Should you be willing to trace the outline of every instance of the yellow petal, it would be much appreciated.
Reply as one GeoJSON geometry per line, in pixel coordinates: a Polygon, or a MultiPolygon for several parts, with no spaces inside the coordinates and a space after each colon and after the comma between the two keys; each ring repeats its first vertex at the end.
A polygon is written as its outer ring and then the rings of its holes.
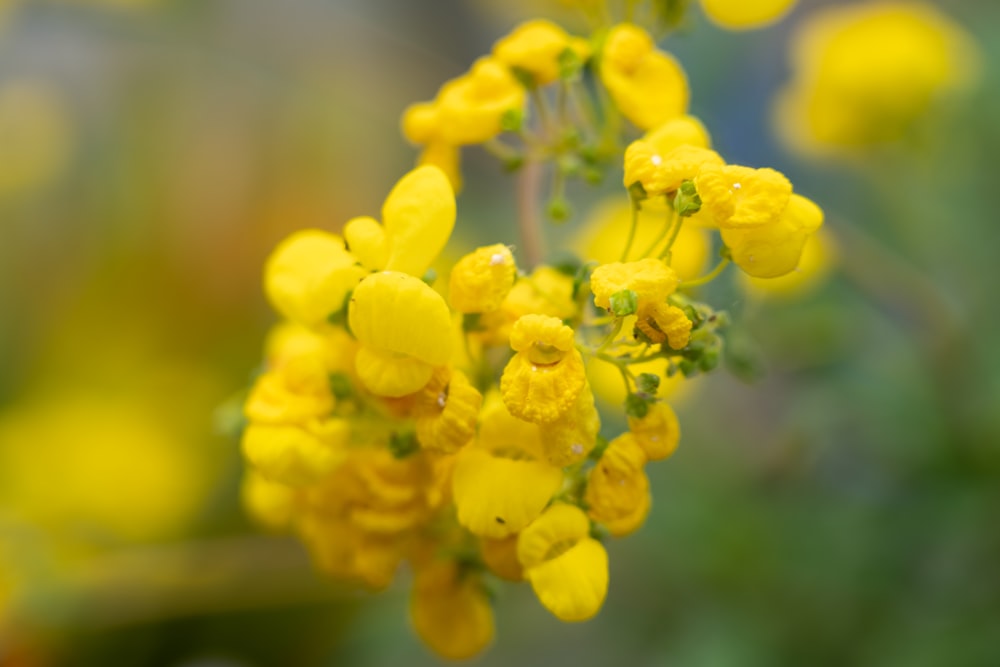
{"type": "Polygon", "coordinates": [[[496,136],[502,131],[501,121],[505,113],[523,110],[526,92],[504,64],[492,57],[484,57],[476,61],[467,73],[445,84],[438,93],[437,100],[440,116],[441,140],[454,145],[478,144],[496,136]]]}
{"type": "Polygon", "coordinates": [[[749,228],[764,225],[777,219],[787,206],[792,193],[792,185],[781,173],[769,168],[756,169],[734,165],[705,169],[695,178],[695,185],[702,202],[702,208],[721,229],[749,228]]]}
{"type": "Polygon", "coordinates": [[[519,69],[532,75],[536,85],[545,85],[556,80],[560,72],[560,56],[567,49],[573,49],[581,62],[589,58],[589,48],[585,40],[575,40],[559,26],[547,20],[537,19],[523,23],[515,28],[511,33],[498,41],[493,48],[494,56],[509,67],[519,69]]]}
{"type": "Polygon", "coordinates": [[[646,258],[635,262],[614,262],[597,267],[591,274],[591,289],[595,296],[594,301],[595,305],[609,310],[611,296],[623,290],[631,290],[635,292],[640,304],[662,302],[674,291],[679,281],[675,272],[660,259],[646,258]]]}
{"type": "Polygon", "coordinates": [[[677,148],[684,145],[707,149],[711,147],[711,140],[707,130],[697,117],[688,115],[670,119],[646,133],[642,139],[653,146],[662,156],[677,148]]]}
{"type": "Polygon", "coordinates": [[[280,243],[268,259],[265,268],[265,292],[276,310],[289,319],[308,326],[321,325],[331,314],[341,310],[348,293],[367,272],[356,264],[355,258],[346,250],[340,237],[318,230],[305,230],[293,234],[280,243]]]}
{"type": "MultiPolygon", "coordinates": [[[[442,386],[433,388],[431,399],[420,407],[416,421],[416,432],[418,440],[424,448],[444,454],[453,453],[470,441],[475,434],[477,418],[483,399],[479,392],[460,371],[454,371],[450,375],[448,382],[442,386]]],[[[427,387],[423,393],[427,393],[427,387]]]]}
{"type": "Polygon", "coordinates": [[[645,305],[639,309],[635,327],[654,343],[661,344],[665,342],[674,350],[680,350],[687,346],[690,338],[692,323],[682,309],[662,302],[658,302],[645,305]]]}
{"type": "Polygon", "coordinates": [[[427,165],[418,167],[407,174],[399,181],[387,197],[382,210],[382,219],[390,249],[389,256],[385,265],[386,270],[402,272],[421,277],[447,243],[454,225],[456,214],[455,199],[452,187],[445,173],[437,167],[427,165]]]}
{"type": "Polygon", "coordinates": [[[521,533],[518,544],[518,558],[524,568],[532,568],[556,557],[570,547],[589,536],[590,522],[585,513],[576,506],[559,503],[555,503],[540,517],[521,533]]]}
{"type": "Polygon", "coordinates": [[[446,175],[453,190],[456,194],[461,192],[463,185],[463,180],[461,170],[461,152],[460,147],[443,141],[432,141],[426,145],[418,157],[417,166],[433,166],[438,168],[446,175]]]}
{"type": "Polygon", "coordinates": [[[416,358],[363,346],[356,355],[356,371],[359,379],[366,389],[377,396],[396,398],[417,392],[426,385],[433,375],[434,367],[416,358]]]}
{"type": "Polygon", "coordinates": [[[345,225],[343,230],[344,236],[352,254],[357,258],[359,262],[371,271],[384,270],[389,254],[389,244],[384,229],[374,218],[363,216],[351,219],[345,225]]]}
{"type": "Polygon", "coordinates": [[[296,511],[296,490],[286,485],[270,481],[252,469],[248,469],[245,473],[241,487],[241,497],[243,505],[249,515],[260,524],[273,530],[287,528],[291,523],[296,511]]]}
{"type": "Polygon", "coordinates": [[[562,484],[562,471],[542,461],[509,459],[493,455],[490,451],[471,445],[460,452],[453,473],[453,494],[459,523],[475,534],[483,537],[502,538],[519,531],[536,518],[562,484]]]}
{"type": "Polygon", "coordinates": [[[798,265],[794,271],[776,278],[755,278],[745,273],[739,273],[739,283],[749,295],[757,298],[790,300],[805,296],[824,283],[833,270],[837,262],[838,250],[835,240],[825,229],[820,229],[806,239],[798,265]]]}
{"type": "Polygon", "coordinates": [[[518,535],[514,534],[505,538],[499,539],[482,538],[480,542],[481,546],[480,552],[484,562],[493,573],[505,580],[515,582],[523,581],[524,576],[523,569],[517,558],[517,551],[518,535]]]}
{"type": "Polygon", "coordinates": [[[646,460],[645,452],[629,432],[611,441],[600,460],[590,472],[585,496],[589,515],[594,520],[604,524],[612,535],[623,536],[639,528],[647,516],[650,506],[649,482],[642,467],[646,460]]]}
{"type": "Polygon", "coordinates": [[[511,414],[520,419],[538,424],[554,422],[571,408],[586,384],[586,378],[582,358],[577,350],[572,349],[558,362],[546,365],[533,363],[524,353],[517,353],[508,363],[501,378],[500,390],[504,403],[511,414]]]}
{"type": "Polygon", "coordinates": [[[349,322],[352,332],[362,344],[384,351],[410,356],[435,366],[444,365],[450,358],[452,350],[451,319],[447,304],[441,296],[422,281],[404,273],[387,271],[367,276],[355,289],[349,306],[349,322]]]}
{"type": "Polygon", "coordinates": [[[552,465],[560,468],[576,464],[586,458],[596,443],[596,438],[600,429],[600,417],[594,405],[594,395],[587,386],[579,395],[575,404],[559,420],[546,424],[540,424],[538,428],[546,460],[552,465]]]}
{"type": "Polygon", "coordinates": [[[758,278],[774,278],[793,272],[798,265],[807,238],[822,224],[823,214],[820,208],[804,197],[792,195],[786,209],[778,219],[769,224],[747,229],[722,229],[722,238],[731,252],[733,260],[745,273],[758,278]]]}

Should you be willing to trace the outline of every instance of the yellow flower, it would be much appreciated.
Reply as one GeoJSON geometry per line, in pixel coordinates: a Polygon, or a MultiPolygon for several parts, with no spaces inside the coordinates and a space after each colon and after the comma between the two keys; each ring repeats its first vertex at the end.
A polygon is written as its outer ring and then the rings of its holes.
{"type": "Polygon", "coordinates": [[[516,268],[514,259],[509,248],[501,244],[489,246],[481,247],[461,258],[452,269],[449,286],[449,298],[452,308],[463,313],[482,313],[498,310],[513,286],[516,276],[516,268]]]}
{"type": "Polygon", "coordinates": [[[518,582],[524,579],[523,569],[517,558],[517,552],[518,534],[513,534],[505,538],[498,539],[482,538],[480,542],[480,553],[485,564],[495,575],[507,581],[518,582]]]}
{"type": "Polygon", "coordinates": [[[494,393],[487,397],[482,412],[479,439],[459,452],[453,474],[452,489],[459,523],[476,535],[497,539],[519,532],[539,515],[562,484],[562,471],[546,462],[537,426],[513,417],[494,393]]]}
{"type": "Polygon", "coordinates": [[[493,612],[483,583],[479,575],[463,567],[454,561],[439,560],[417,570],[410,604],[410,612],[414,627],[423,641],[440,656],[452,660],[468,659],[479,653],[492,642],[494,634],[493,612]]]}
{"type": "Polygon", "coordinates": [[[807,238],[823,224],[823,214],[820,208],[804,197],[792,194],[787,206],[778,219],[769,224],[746,229],[721,229],[722,239],[730,250],[734,261],[745,273],[758,278],[774,278],[793,272],[798,265],[807,238]]]}
{"type": "Polygon", "coordinates": [[[590,523],[585,513],[577,507],[563,504],[554,504],[520,534],[518,545],[518,557],[524,569],[525,576],[544,607],[561,620],[570,622],[588,620],[600,610],[606,595],[608,584],[608,559],[604,547],[590,536],[590,523]]]}
{"type": "Polygon", "coordinates": [[[734,30],[745,30],[757,28],[778,20],[788,12],[795,4],[797,0],[701,0],[702,7],[709,18],[722,27],[734,30]]]}
{"type": "Polygon", "coordinates": [[[301,486],[316,483],[344,460],[350,436],[350,426],[346,420],[339,419],[311,420],[301,425],[287,424],[250,423],[244,431],[242,439],[242,447],[245,457],[265,479],[293,486],[301,486]]]}
{"type": "Polygon", "coordinates": [[[792,184],[780,173],[770,168],[756,169],[742,166],[729,165],[705,169],[695,180],[695,185],[702,202],[702,210],[711,222],[723,229],[735,229],[757,227],[773,221],[780,216],[788,204],[792,191],[792,184]]]}
{"type": "Polygon", "coordinates": [[[456,217],[455,196],[447,177],[439,168],[432,166],[421,166],[409,172],[400,179],[386,198],[382,211],[382,227],[370,217],[354,218],[345,225],[344,234],[352,249],[359,248],[358,258],[371,270],[397,271],[416,276],[422,276],[447,243],[452,231],[456,217]]]}
{"type": "Polygon", "coordinates": [[[542,315],[525,315],[516,322],[511,332],[511,347],[517,352],[508,363],[501,378],[500,387],[504,403],[511,414],[520,419],[541,424],[556,421],[571,408],[587,382],[581,355],[575,348],[573,330],[556,318],[542,315]]]}
{"type": "Polygon", "coordinates": [[[537,19],[523,23],[515,28],[511,33],[498,41],[493,48],[495,58],[509,67],[515,68],[531,75],[536,85],[546,85],[556,80],[560,73],[560,55],[568,49],[572,51],[581,63],[586,61],[590,54],[590,46],[585,39],[570,36],[561,27],[547,20],[537,19]]]}
{"type": "Polygon", "coordinates": [[[635,183],[640,183],[648,198],[676,191],[684,180],[693,180],[707,168],[724,166],[724,160],[715,152],[709,149],[688,145],[677,146],[665,154],[652,142],[640,140],[631,144],[626,150],[624,168],[624,183],[627,189],[635,183]]]}
{"type": "Polygon", "coordinates": [[[675,350],[680,350],[688,345],[692,324],[682,309],[662,302],[647,303],[639,309],[635,326],[641,332],[651,341],[656,344],[668,343],[669,347],[675,350]]]}
{"type": "MultiPolygon", "coordinates": [[[[438,93],[433,104],[436,115],[431,136],[452,146],[482,143],[502,133],[501,120],[506,113],[522,111],[525,103],[525,91],[505,65],[495,58],[485,57],[475,61],[469,72],[444,84],[438,93]]],[[[409,126],[423,125],[410,118],[409,126]]],[[[424,136],[418,131],[416,137],[424,136]]]]}
{"type": "Polygon", "coordinates": [[[418,391],[431,379],[434,367],[446,364],[452,353],[451,318],[447,305],[440,295],[420,280],[404,273],[388,271],[370,275],[358,284],[350,301],[348,320],[351,330],[362,346],[357,355],[356,368],[360,380],[368,390],[379,396],[398,397],[418,391]]]}
{"type": "Polygon", "coordinates": [[[657,127],[671,118],[684,115],[687,109],[689,93],[686,77],[682,68],[670,55],[656,49],[652,39],[642,28],[629,24],[619,24],[611,29],[607,36],[600,61],[600,77],[615,105],[628,120],[641,129],[647,130],[657,127]]]}
{"type": "Polygon", "coordinates": [[[666,459],[674,453],[678,445],[680,437],[680,428],[678,419],[675,412],[666,402],[656,402],[649,406],[647,414],[642,418],[628,417],[629,428],[634,440],[644,451],[647,459],[654,461],[666,459]]]}
{"type": "Polygon", "coordinates": [[[549,463],[558,467],[566,467],[582,461],[594,447],[600,427],[600,417],[595,407],[593,394],[588,385],[580,392],[574,405],[561,417],[555,421],[538,425],[545,456],[549,463]]]}
{"type": "Polygon", "coordinates": [[[295,322],[314,327],[324,324],[330,315],[341,310],[348,294],[367,272],[345,248],[341,237],[318,230],[303,230],[293,234],[280,243],[268,259],[265,268],[265,291],[273,307],[285,317],[295,322]]]}
{"type": "Polygon", "coordinates": [[[744,273],[739,274],[739,282],[746,292],[755,297],[778,300],[800,298],[824,283],[836,264],[838,250],[832,235],[822,228],[815,233],[808,235],[796,270],[776,278],[756,278],[744,273]]]}
{"type": "Polygon", "coordinates": [[[404,555],[399,537],[367,533],[354,526],[344,517],[327,515],[313,512],[302,515],[297,524],[299,534],[307,546],[317,568],[329,575],[339,579],[360,584],[371,590],[382,590],[390,585],[404,555]]]}
{"type": "Polygon", "coordinates": [[[611,441],[598,462],[589,474],[585,497],[590,517],[605,526],[613,536],[627,535],[640,527],[648,514],[651,502],[648,479],[643,469],[646,459],[645,453],[631,433],[626,433],[611,441]]]}
{"type": "Polygon", "coordinates": [[[463,182],[460,165],[461,161],[461,152],[460,147],[443,141],[432,141],[424,146],[417,159],[417,166],[433,166],[441,170],[447,177],[453,191],[457,194],[462,190],[463,182]]]}
{"type": "Polygon", "coordinates": [[[679,281],[674,271],[660,259],[646,258],[633,262],[615,262],[599,266],[591,274],[591,289],[594,294],[594,302],[596,306],[607,309],[611,308],[610,299],[615,294],[628,289],[635,292],[640,307],[647,303],[659,303],[664,301],[675,289],[679,281]]]}
{"type": "Polygon", "coordinates": [[[808,151],[860,149],[901,139],[939,100],[974,83],[978,74],[978,54],[974,41],[963,29],[926,3],[873,2],[857,5],[827,7],[813,13],[801,26],[794,42],[792,61],[796,67],[792,81],[777,101],[777,127],[793,146],[808,151]]]}
{"type": "Polygon", "coordinates": [[[443,369],[438,371],[421,393],[416,412],[416,435],[423,448],[445,454],[455,453],[475,436],[477,416],[482,403],[482,397],[478,390],[471,385],[464,374],[456,370],[443,369]]]}

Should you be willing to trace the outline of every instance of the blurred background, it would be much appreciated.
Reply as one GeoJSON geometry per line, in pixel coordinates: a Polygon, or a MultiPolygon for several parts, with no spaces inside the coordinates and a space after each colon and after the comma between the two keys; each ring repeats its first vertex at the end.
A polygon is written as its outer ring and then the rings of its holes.
{"type": "MultiPolygon", "coordinates": [[[[262,262],[279,239],[306,226],[335,230],[351,216],[373,213],[416,154],[401,138],[397,119],[408,103],[428,99],[523,17],[559,13],[556,5],[508,0],[0,0],[0,666],[159,665],[196,666],[437,664],[408,627],[406,576],[379,596],[348,590],[315,574],[297,540],[261,533],[239,507],[239,444],[228,434],[273,316],[260,291],[262,262]]],[[[824,208],[837,259],[827,277],[791,298],[763,297],[727,280],[710,297],[734,314],[729,366],[678,399],[684,435],[676,457],[650,467],[655,509],[639,534],[610,544],[612,589],[602,614],[585,625],[566,625],[547,615],[526,587],[502,587],[497,604],[498,639],[482,665],[606,664],[703,666],[826,665],[986,666],[1000,664],[1000,372],[995,163],[1000,150],[1000,4],[987,0],[942,0],[938,7],[976,39],[980,61],[979,85],[923,122],[918,137],[848,159],[807,156],[778,139],[774,98],[792,74],[788,45],[797,25],[828,1],[804,1],[779,25],[748,33],[723,32],[698,13],[665,44],[687,68],[693,110],[710,128],[717,149],[732,162],[777,168],[824,208]]],[[[515,240],[512,179],[482,153],[470,150],[454,248],[515,240]]],[[[602,188],[573,192],[577,202],[595,202],[619,183],[614,174],[602,188]]]]}

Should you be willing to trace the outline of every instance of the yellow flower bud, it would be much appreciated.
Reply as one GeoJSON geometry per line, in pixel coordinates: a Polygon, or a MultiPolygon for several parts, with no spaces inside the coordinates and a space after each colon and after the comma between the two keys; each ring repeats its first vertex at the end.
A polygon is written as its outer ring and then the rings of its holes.
{"type": "Polygon", "coordinates": [[[574,505],[554,504],[521,533],[518,542],[518,557],[524,569],[525,575],[543,606],[561,620],[571,622],[588,620],[600,610],[606,595],[608,583],[608,564],[607,553],[601,544],[589,536],[590,523],[585,513],[574,505]]]}
{"type": "Polygon", "coordinates": [[[654,146],[661,155],[665,155],[674,149],[684,145],[707,149],[711,147],[711,140],[707,130],[701,122],[696,117],[688,115],[672,118],[652,129],[643,136],[642,140],[654,146]]]}
{"type": "Polygon", "coordinates": [[[600,77],[617,108],[636,126],[645,130],[655,128],[671,118],[684,115],[687,109],[689,93],[686,77],[683,70],[673,57],[656,49],[652,39],[642,28],[629,24],[619,24],[611,29],[606,39],[600,66],[600,77]]]}
{"type": "Polygon", "coordinates": [[[265,292],[275,309],[290,320],[309,326],[322,325],[329,316],[341,309],[348,293],[367,272],[356,263],[356,259],[346,250],[341,237],[318,230],[304,230],[293,234],[280,243],[268,259],[265,268],[265,292]]]}
{"type": "Polygon", "coordinates": [[[640,419],[629,417],[628,422],[630,431],[635,441],[643,450],[650,461],[664,460],[673,454],[678,445],[680,437],[680,428],[678,419],[673,409],[666,403],[658,402],[651,405],[645,417],[640,419]]]}
{"type": "Polygon", "coordinates": [[[590,54],[590,47],[586,40],[572,37],[556,24],[542,19],[536,19],[521,24],[494,45],[493,54],[499,61],[512,68],[517,68],[532,75],[537,85],[545,85],[556,80],[560,73],[560,55],[567,49],[572,49],[580,63],[586,61],[590,54]]]}
{"type": "Polygon", "coordinates": [[[295,515],[297,507],[295,489],[287,485],[270,481],[252,469],[248,469],[245,474],[241,486],[241,497],[243,505],[249,515],[260,524],[272,530],[284,529],[290,525],[295,515]]]}
{"type": "Polygon", "coordinates": [[[788,12],[795,4],[797,0],[701,0],[702,6],[707,16],[714,22],[724,28],[732,30],[747,30],[757,28],[778,20],[788,12]]]}
{"type": "Polygon", "coordinates": [[[621,536],[631,533],[642,525],[650,508],[649,482],[643,469],[646,459],[645,452],[630,433],[625,433],[612,441],[589,475],[585,499],[589,509],[589,516],[594,520],[604,524],[612,535],[621,536]]]}
{"type": "Polygon", "coordinates": [[[823,221],[823,211],[808,198],[793,194],[781,216],[770,224],[746,229],[721,229],[722,238],[731,252],[733,260],[745,273],[758,278],[774,278],[793,272],[798,265],[807,238],[821,226],[823,221]]]}
{"type": "Polygon", "coordinates": [[[600,427],[600,417],[595,407],[593,394],[588,386],[579,394],[575,403],[565,414],[556,421],[538,425],[546,460],[554,466],[563,468],[582,461],[594,447],[600,427]]]}
{"type": "Polygon", "coordinates": [[[591,274],[591,289],[594,295],[594,302],[596,306],[607,309],[611,307],[610,300],[612,295],[625,290],[630,290],[636,293],[640,307],[647,303],[662,303],[675,289],[679,281],[674,271],[660,259],[645,258],[638,261],[625,263],[615,262],[599,266],[591,274]]]}
{"type": "Polygon", "coordinates": [[[479,248],[461,258],[452,269],[449,286],[449,301],[454,309],[463,313],[482,313],[498,310],[513,286],[516,276],[516,268],[514,259],[509,248],[501,244],[496,244],[479,248]]]}
{"type": "Polygon", "coordinates": [[[440,560],[416,571],[410,605],[410,612],[414,627],[422,639],[439,655],[449,660],[461,660],[470,658],[481,652],[492,642],[494,634],[493,612],[482,581],[477,574],[463,571],[457,562],[440,560]]]}

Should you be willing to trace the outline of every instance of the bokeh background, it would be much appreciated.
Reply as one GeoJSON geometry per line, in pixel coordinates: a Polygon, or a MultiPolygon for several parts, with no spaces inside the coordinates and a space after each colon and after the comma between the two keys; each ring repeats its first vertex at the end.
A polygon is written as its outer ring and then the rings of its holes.
{"type": "MultiPolygon", "coordinates": [[[[278,240],[300,227],[336,228],[352,216],[373,213],[416,154],[401,138],[397,119],[407,103],[428,98],[522,18],[552,5],[494,0],[1,0],[0,5],[0,666],[95,665],[248,666],[437,664],[408,628],[406,573],[390,591],[373,596],[321,579],[294,539],[264,534],[248,522],[239,505],[240,456],[231,431],[272,315],[260,291],[261,263],[278,240]]],[[[1000,150],[1000,5],[989,0],[942,0],[938,6],[974,36],[982,59],[979,85],[925,122],[916,140],[845,161],[801,156],[778,141],[771,112],[775,95],[790,75],[788,40],[800,21],[828,1],[801,2],[784,22],[756,32],[728,34],[695,15],[666,45],[689,71],[693,112],[711,128],[716,147],[732,162],[775,166],[825,209],[840,261],[827,281],[799,299],[761,299],[725,282],[711,296],[733,313],[731,372],[705,378],[677,401],[685,435],[674,459],[650,467],[655,507],[642,532],[611,544],[611,591],[601,615],[585,625],[566,625],[547,615],[526,587],[499,590],[498,641],[479,665],[615,664],[708,667],[772,665],[987,666],[1000,664],[1000,323],[995,157],[1000,150]]],[[[485,156],[469,150],[454,249],[485,242],[515,242],[512,179],[485,156]]],[[[604,189],[575,191],[578,212],[615,187],[616,175],[604,189]]]]}

